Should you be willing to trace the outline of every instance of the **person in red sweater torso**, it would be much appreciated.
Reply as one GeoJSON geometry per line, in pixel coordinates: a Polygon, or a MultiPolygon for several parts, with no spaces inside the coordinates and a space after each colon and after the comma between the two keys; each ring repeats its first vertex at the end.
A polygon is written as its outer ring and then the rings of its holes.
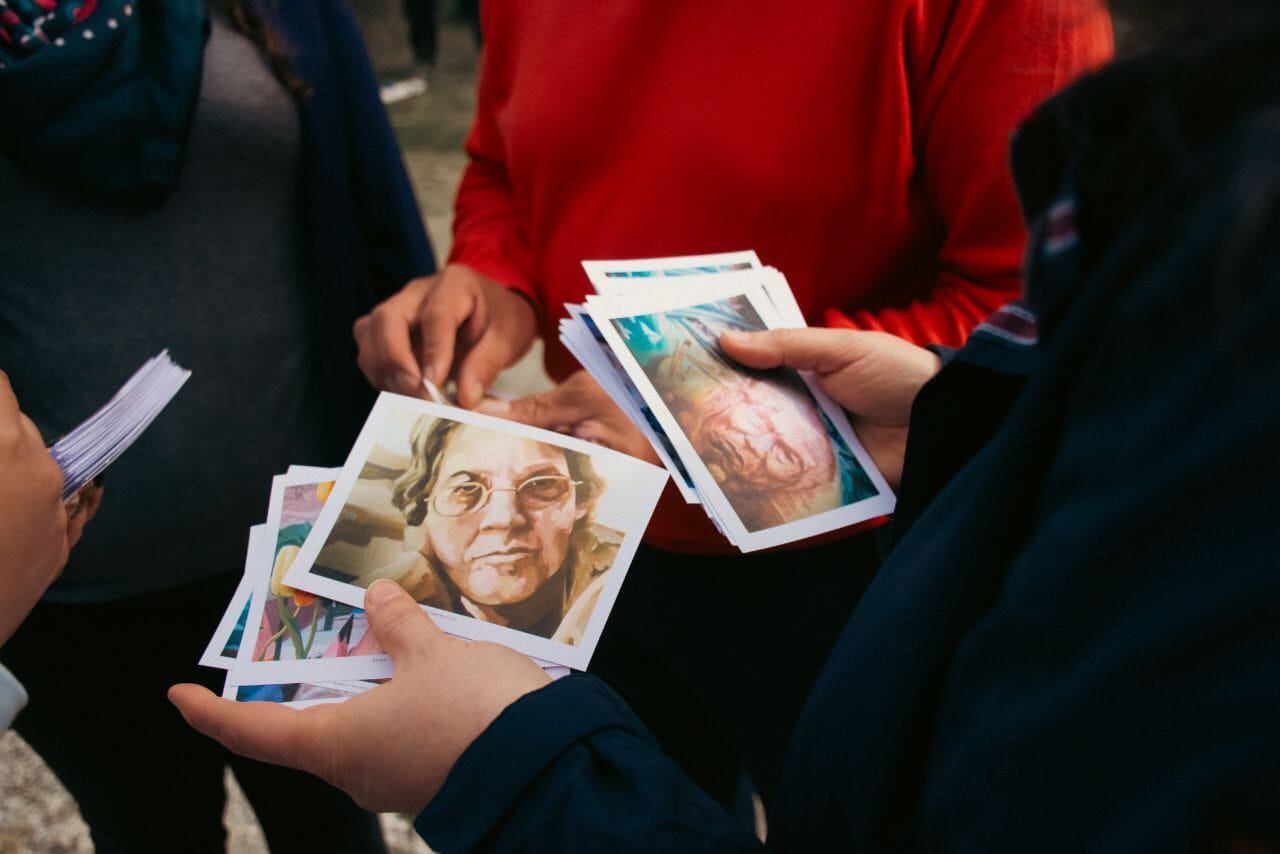
{"type": "MultiPolygon", "coordinates": [[[[453,252],[441,275],[415,281],[356,325],[361,367],[377,387],[419,395],[422,376],[438,383],[455,376],[462,405],[477,406],[493,377],[523,354],[539,331],[547,342],[546,368],[559,387],[494,411],[572,433],[656,461],[652,448],[556,341],[565,302],[580,302],[590,289],[581,260],[698,254],[751,248],[786,275],[810,324],[886,331],[917,344],[958,345],[988,313],[1018,296],[1025,235],[1006,163],[1010,134],[1035,105],[1111,55],[1110,19],[1092,0],[1049,4],[986,0],[815,0],[797,5],[761,0],[651,0],[601,3],[486,1],[482,8],[485,48],[476,121],[466,147],[471,158],[457,194],[453,252]]],[[[736,554],[705,517],[668,487],[592,664],[631,702],[665,746],[711,792],[726,800],[732,792],[740,755],[766,795],[802,698],[877,561],[869,536],[750,556],[736,554]]]]}

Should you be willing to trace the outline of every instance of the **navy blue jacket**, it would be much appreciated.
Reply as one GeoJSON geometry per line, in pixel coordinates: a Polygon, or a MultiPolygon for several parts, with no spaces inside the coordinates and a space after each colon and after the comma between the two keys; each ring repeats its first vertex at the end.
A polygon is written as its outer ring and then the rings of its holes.
{"type": "MultiPolygon", "coordinates": [[[[352,326],[356,318],[415,278],[436,272],[436,264],[397,142],[379,96],[379,88],[359,30],[346,4],[338,0],[287,2],[260,0],[254,6],[281,37],[295,72],[313,88],[300,107],[302,142],[302,202],[308,244],[307,269],[321,310],[315,325],[318,337],[315,399],[372,400],[372,392],[357,370],[352,326]]],[[[308,459],[315,463],[341,462],[368,410],[356,404],[327,412],[332,426],[331,459],[308,459]]]]}
{"type": "MultiPolygon", "coordinates": [[[[1039,127],[1021,146],[1019,176],[1033,225],[1026,302],[1001,311],[977,331],[917,399],[891,552],[836,644],[795,731],[778,794],[769,808],[769,848],[792,851],[1178,851],[1233,838],[1275,839],[1280,800],[1280,563],[1271,535],[1280,506],[1280,362],[1274,356],[1280,304],[1280,108],[1254,110],[1165,181],[1115,234],[1090,232],[1091,218],[1075,206],[1077,129],[1039,127]],[[1247,206],[1242,199],[1258,186],[1247,175],[1272,182],[1247,206]]],[[[660,851],[752,850],[759,846],[666,758],[618,697],[593,677],[571,676],[516,702],[467,750],[416,827],[437,850],[660,851]]]]}

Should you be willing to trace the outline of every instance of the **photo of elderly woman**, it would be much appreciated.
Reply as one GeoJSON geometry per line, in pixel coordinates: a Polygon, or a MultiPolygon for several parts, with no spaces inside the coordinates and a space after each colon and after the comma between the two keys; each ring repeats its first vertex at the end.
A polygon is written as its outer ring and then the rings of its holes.
{"type": "Polygon", "coordinates": [[[765,325],[747,297],[737,296],[702,305],[612,320],[614,326],[749,533],[801,520],[879,495],[875,485],[800,376],[793,370],[751,371],[731,361],[720,351],[719,336],[727,330],[765,330],[765,325]]]}
{"type": "Polygon", "coordinates": [[[396,581],[423,604],[565,644],[579,644],[625,536],[624,532],[599,523],[596,510],[607,486],[586,453],[429,414],[387,419],[383,433],[375,442],[339,518],[310,572],[364,589],[381,577],[396,581]]]}

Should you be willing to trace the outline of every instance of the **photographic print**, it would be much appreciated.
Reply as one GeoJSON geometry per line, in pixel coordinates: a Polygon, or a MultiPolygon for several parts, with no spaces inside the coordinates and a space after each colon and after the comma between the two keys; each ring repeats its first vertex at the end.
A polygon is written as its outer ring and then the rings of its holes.
{"type": "Polygon", "coordinates": [[[380,396],[314,529],[285,578],[285,584],[358,605],[370,583],[383,577],[402,585],[450,634],[502,643],[545,661],[584,670],[665,481],[666,471],[580,440],[455,408],[385,393],[380,396]]]}
{"type": "Polygon", "coordinates": [[[387,680],[381,679],[333,681],[317,683],[297,682],[288,682],[269,684],[243,684],[235,681],[234,674],[229,674],[222,693],[224,698],[242,702],[273,702],[300,709],[319,704],[341,702],[363,693],[387,680]]]}
{"type": "Polygon", "coordinates": [[[244,573],[224,613],[199,662],[203,666],[225,669],[232,667],[236,662],[240,645],[249,616],[251,594],[253,585],[250,570],[253,554],[262,548],[263,539],[267,534],[266,524],[250,527],[244,573]]]}
{"type": "MultiPolygon", "coordinates": [[[[603,297],[665,294],[678,288],[678,293],[688,296],[704,290],[723,293],[726,288],[747,291],[758,287],[763,289],[777,322],[769,324],[771,328],[788,327],[802,328],[808,325],[785,276],[773,267],[760,267],[757,262],[752,264],[724,264],[720,269],[713,265],[693,268],[699,272],[679,277],[635,278],[609,275],[609,267],[602,267],[589,275],[598,294],[603,297]]],[[[610,262],[592,262],[606,265],[610,262]]],[[[639,262],[620,262],[630,264],[639,262]]]]}
{"type": "Polygon", "coordinates": [[[710,289],[651,297],[638,312],[636,301],[601,298],[588,305],[607,341],[675,443],[689,452],[681,457],[701,463],[694,475],[701,491],[708,480],[723,501],[717,501],[721,523],[729,525],[731,537],[744,550],[768,547],[822,533],[892,511],[894,497],[852,432],[845,415],[802,374],[786,368],[755,372],[733,362],[720,350],[719,336],[728,330],[758,331],[777,326],[776,313],[760,285],[745,291],[735,284],[713,299],[710,289]]]}
{"type": "Polygon", "coordinates": [[[611,293],[619,285],[623,287],[636,280],[677,279],[761,268],[761,264],[757,254],[751,250],[737,252],[671,257],[583,261],[582,265],[589,280],[599,293],[611,293]]]}
{"type": "Polygon", "coordinates": [[[325,474],[306,469],[274,478],[264,535],[252,556],[246,573],[253,581],[247,624],[251,628],[241,643],[235,666],[235,680],[241,684],[351,680],[389,676],[393,666],[370,632],[364,611],[357,605],[336,601],[285,585],[283,578],[311,531],[333,487],[333,479],[341,470],[329,470],[325,474]]]}
{"type": "Polygon", "coordinates": [[[579,341],[568,339],[562,334],[562,341],[580,362],[587,363],[596,353],[603,362],[597,368],[600,373],[593,373],[609,395],[645,435],[655,452],[671,474],[683,498],[689,503],[700,503],[692,480],[667,436],[646,402],[628,379],[624,369],[583,306],[567,305],[572,320],[580,334],[585,331],[586,339],[579,341]],[[604,381],[606,377],[612,378],[612,382],[604,381]]]}

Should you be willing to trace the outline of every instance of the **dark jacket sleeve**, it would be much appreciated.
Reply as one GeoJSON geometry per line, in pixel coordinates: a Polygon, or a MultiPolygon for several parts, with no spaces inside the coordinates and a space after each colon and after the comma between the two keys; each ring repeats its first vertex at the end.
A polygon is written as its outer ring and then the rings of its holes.
{"type": "Polygon", "coordinates": [[[623,701],[597,678],[574,674],[525,697],[510,706],[460,758],[438,796],[416,820],[417,832],[436,850],[454,852],[477,850],[622,851],[752,851],[761,848],[754,836],[738,824],[668,759],[623,701]]]}
{"type": "MultiPolygon", "coordinates": [[[[1087,342],[1077,373],[1059,378],[1068,402],[1064,428],[1035,507],[1034,531],[1005,572],[998,600],[953,653],[923,802],[924,848],[984,851],[1131,851],[1230,850],[1233,842],[1274,840],[1280,814],[1280,738],[1277,734],[1280,580],[1274,536],[1280,489],[1275,462],[1280,426],[1280,364],[1275,357],[1275,331],[1280,328],[1280,207],[1231,174],[1216,174],[1192,193],[1198,207],[1179,221],[1161,221],[1145,274],[1129,274],[1087,342]]],[[[1273,155],[1265,167],[1240,174],[1278,175],[1273,155]]]]}
{"type": "Polygon", "coordinates": [[[368,58],[362,36],[345,2],[328,2],[323,4],[341,91],[348,131],[348,151],[352,198],[368,252],[370,283],[375,297],[382,299],[392,294],[412,278],[432,274],[436,269],[435,259],[393,129],[381,100],[378,82],[368,58]]]}

